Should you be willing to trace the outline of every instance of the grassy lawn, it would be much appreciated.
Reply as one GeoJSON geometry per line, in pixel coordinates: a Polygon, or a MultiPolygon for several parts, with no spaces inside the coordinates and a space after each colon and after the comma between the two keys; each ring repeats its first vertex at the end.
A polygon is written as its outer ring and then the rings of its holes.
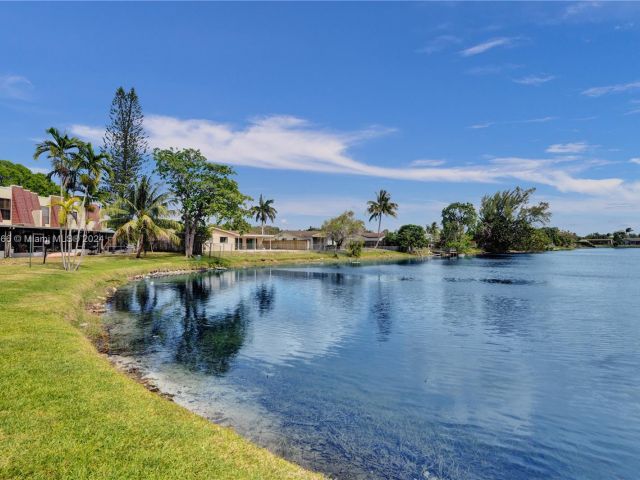
{"type": "MultiPolygon", "coordinates": [[[[98,353],[88,336],[100,335],[99,318],[85,312],[85,306],[111,286],[117,286],[134,275],[157,270],[176,270],[207,266],[210,260],[188,261],[180,256],[157,254],[138,260],[126,256],[88,257],[78,273],[64,272],[55,258],[43,266],[37,258],[30,270],[26,259],[0,261],[0,478],[82,479],[87,478],[129,479],[148,478],[189,479],[193,478],[256,479],[321,478],[281,459],[243,439],[231,430],[211,423],[146,389],[114,368],[104,356],[98,353]]],[[[210,261],[232,267],[273,264],[346,261],[345,257],[335,258],[330,254],[302,253],[234,254],[210,261]]],[[[368,250],[362,260],[403,258],[402,254],[368,250]]]]}

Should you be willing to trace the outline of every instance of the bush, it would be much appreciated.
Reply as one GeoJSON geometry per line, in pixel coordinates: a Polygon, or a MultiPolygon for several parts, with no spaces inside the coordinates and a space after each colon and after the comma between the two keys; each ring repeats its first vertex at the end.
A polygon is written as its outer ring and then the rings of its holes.
{"type": "Polygon", "coordinates": [[[346,251],[347,249],[347,253],[350,257],[354,257],[357,258],[361,256],[364,246],[364,242],[362,241],[351,241],[347,246],[346,251]]]}

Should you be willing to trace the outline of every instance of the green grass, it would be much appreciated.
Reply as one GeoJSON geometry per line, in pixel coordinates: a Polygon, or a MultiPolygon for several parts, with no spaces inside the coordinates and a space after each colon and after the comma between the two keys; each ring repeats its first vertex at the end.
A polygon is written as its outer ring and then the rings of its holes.
{"type": "MultiPolygon", "coordinates": [[[[71,479],[98,478],[119,479],[157,478],[260,479],[317,478],[321,477],[285,461],[245,440],[231,430],[211,423],[146,389],[139,383],[119,372],[95,348],[89,337],[100,338],[100,317],[89,314],[85,308],[110,287],[124,283],[132,276],[150,271],[188,269],[219,263],[232,267],[322,261],[332,262],[348,260],[321,253],[276,253],[272,254],[236,254],[213,260],[189,261],[177,256],[157,254],[138,260],[126,256],[88,257],[79,272],[65,273],[55,259],[43,266],[37,260],[30,269],[26,260],[0,260],[0,478],[71,479]]],[[[362,260],[402,258],[402,254],[378,251],[365,253],[362,260]]]]}

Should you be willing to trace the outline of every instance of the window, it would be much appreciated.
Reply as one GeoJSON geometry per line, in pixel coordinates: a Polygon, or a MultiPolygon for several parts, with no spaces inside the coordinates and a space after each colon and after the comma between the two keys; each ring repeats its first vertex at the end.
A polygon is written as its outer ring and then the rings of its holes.
{"type": "Polygon", "coordinates": [[[41,207],[42,217],[42,222],[43,226],[44,226],[50,223],[50,212],[49,207],[41,207]]]}
{"type": "Polygon", "coordinates": [[[226,244],[228,240],[228,237],[222,237],[221,235],[220,240],[221,245],[223,243],[225,243],[226,244]]]}
{"type": "Polygon", "coordinates": [[[1,214],[3,220],[10,220],[11,218],[11,200],[9,199],[1,199],[0,197],[0,216],[1,214]]]}

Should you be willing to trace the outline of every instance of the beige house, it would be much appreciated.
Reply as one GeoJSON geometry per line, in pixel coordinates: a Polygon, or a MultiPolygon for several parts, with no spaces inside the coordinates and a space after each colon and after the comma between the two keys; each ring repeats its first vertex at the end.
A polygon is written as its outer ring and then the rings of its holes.
{"type": "MultiPolygon", "coordinates": [[[[251,250],[325,250],[334,246],[323,231],[315,230],[282,231],[275,235],[252,233],[242,234],[238,232],[227,230],[214,226],[211,230],[211,236],[208,241],[204,243],[203,253],[213,253],[251,250]]],[[[384,233],[379,234],[367,232],[349,238],[345,245],[351,240],[362,241],[367,248],[374,247],[378,239],[384,239],[384,233]]]]}
{"type": "Polygon", "coordinates": [[[274,237],[273,235],[266,235],[251,233],[241,234],[238,232],[227,230],[217,227],[210,228],[211,234],[210,238],[203,244],[203,253],[210,253],[229,252],[241,250],[267,250],[271,248],[271,243],[274,237]]]}

